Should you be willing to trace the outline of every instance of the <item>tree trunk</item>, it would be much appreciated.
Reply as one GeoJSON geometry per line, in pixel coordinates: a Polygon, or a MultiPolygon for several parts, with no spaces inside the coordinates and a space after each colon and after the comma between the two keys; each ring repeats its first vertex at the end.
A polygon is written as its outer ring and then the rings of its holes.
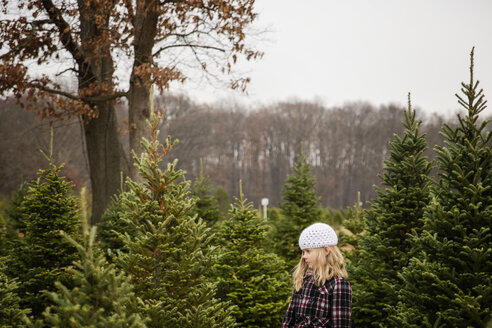
{"type": "MultiPolygon", "coordinates": [[[[138,157],[144,150],[141,144],[142,137],[149,139],[149,130],[146,124],[146,120],[150,118],[150,110],[149,97],[150,93],[148,87],[142,86],[131,85],[129,95],[129,114],[130,132],[129,134],[130,148],[138,157]]],[[[136,181],[140,181],[140,179],[137,168],[132,164],[129,168],[129,173],[131,178],[136,181]]]]}
{"type": "Polygon", "coordinates": [[[117,128],[116,114],[113,105],[106,105],[106,108],[99,109],[99,117],[84,125],[85,138],[90,170],[90,177],[92,189],[92,217],[91,224],[96,225],[100,222],[101,217],[111,201],[111,198],[120,191],[121,182],[121,175],[126,176],[128,173],[128,166],[117,128]]]}
{"type": "MultiPolygon", "coordinates": [[[[94,118],[84,117],[84,129],[90,172],[90,177],[92,189],[92,224],[97,226],[113,195],[118,194],[121,184],[121,174],[128,175],[128,165],[119,135],[114,107],[112,101],[99,100],[95,99],[86,103],[92,108],[96,110],[98,115],[94,118]]],[[[111,94],[113,85],[114,65],[111,54],[109,42],[97,42],[98,39],[108,40],[109,21],[111,11],[104,2],[90,2],[79,0],[81,38],[83,61],[79,61],[79,93],[87,89],[105,86],[110,88],[104,92],[101,88],[101,95],[111,94]],[[100,20],[94,20],[94,13],[99,13],[100,20]]]]}
{"type": "MultiPolygon", "coordinates": [[[[134,60],[132,73],[130,78],[129,99],[129,136],[130,148],[138,157],[144,150],[141,144],[142,137],[149,137],[149,130],[145,121],[150,118],[150,97],[151,78],[142,79],[140,75],[143,67],[152,65],[152,53],[157,31],[158,15],[157,10],[160,2],[153,0],[145,0],[143,1],[137,1],[137,7],[133,22],[135,38],[134,45],[134,60]]],[[[131,164],[130,171],[130,177],[135,180],[140,180],[137,169],[131,164]]]]}

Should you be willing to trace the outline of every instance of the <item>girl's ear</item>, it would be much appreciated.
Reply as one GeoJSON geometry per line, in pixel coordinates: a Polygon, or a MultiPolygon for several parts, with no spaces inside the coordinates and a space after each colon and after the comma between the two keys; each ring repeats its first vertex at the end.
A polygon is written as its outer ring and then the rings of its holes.
{"type": "Polygon", "coordinates": [[[325,255],[327,256],[330,254],[331,248],[330,250],[329,246],[324,246],[325,255]]]}

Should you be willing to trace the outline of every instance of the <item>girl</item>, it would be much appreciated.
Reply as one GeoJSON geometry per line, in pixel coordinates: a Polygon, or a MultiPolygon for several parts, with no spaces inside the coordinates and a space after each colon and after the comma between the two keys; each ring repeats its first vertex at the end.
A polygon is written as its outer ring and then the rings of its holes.
{"type": "Polygon", "coordinates": [[[291,327],[295,328],[350,327],[351,321],[351,286],[348,280],[343,256],[337,246],[338,240],[336,233],[329,224],[315,223],[303,230],[299,238],[299,246],[302,251],[302,257],[293,274],[294,290],[282,327],[287,328],[291,327]]]}

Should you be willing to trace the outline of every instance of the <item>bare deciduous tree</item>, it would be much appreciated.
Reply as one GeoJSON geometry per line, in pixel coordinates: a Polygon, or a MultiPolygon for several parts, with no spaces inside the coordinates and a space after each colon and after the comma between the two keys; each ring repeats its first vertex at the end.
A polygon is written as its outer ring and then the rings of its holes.
{"type": "MultiPolygon", "coordinates": [[[[199,69],[212,74],[230,74],[238,58],[255,59],[262,54],[246,45],[246,30],[257,16],[253,9],[254,0],[143,0],[129,1],[107,0],[22,0],[16,1],[0,0],[0,96],[12,93],[19,99],[25,94],[29,103],[26,107],[39,111],[42,117],[63,120],[73,116],[81,117],[84,122],[84,133],[89,163],[93,197],[93,222],[96,223],[120,184],[120,172],[137,174],[122,146],[116,118],[114,103],[123,97],[128,99],[129,109],[128,114],[129,140],[130,148],[141,153],[140,141],[146,130],[145,122],[149,115],[149,96],[151,84],[161,91],[168,89],[170,81],[182,81],[188,76],[190,63],[182,58],[189,58],[199,69]],[[70,88],[58,83],[58,76],[76,81],[76,88],[70,88]],[[50,73],[49,67],[55,64],[63,67],[56,76],[50,73]],[[125,71],[130,71],[129,77],[125,77],[125,71]]],[[[248,78],[231,79],[232,88],[244,87],[248,78]]]]}

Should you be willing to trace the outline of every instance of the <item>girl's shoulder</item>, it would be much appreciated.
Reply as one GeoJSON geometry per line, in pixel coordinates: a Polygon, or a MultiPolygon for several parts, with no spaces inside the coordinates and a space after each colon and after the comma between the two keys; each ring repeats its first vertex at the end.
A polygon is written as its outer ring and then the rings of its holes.
{"type": "Polygon", "coordinates": [[[336,276],[334,277],[333,277],[329,280],[322,286],[319,288],[324,292],[329,293],[335,291],[333,290],[344,291],[351,291],[351,287],[350,283],[348,279],[340,276],[336,276]]]}

